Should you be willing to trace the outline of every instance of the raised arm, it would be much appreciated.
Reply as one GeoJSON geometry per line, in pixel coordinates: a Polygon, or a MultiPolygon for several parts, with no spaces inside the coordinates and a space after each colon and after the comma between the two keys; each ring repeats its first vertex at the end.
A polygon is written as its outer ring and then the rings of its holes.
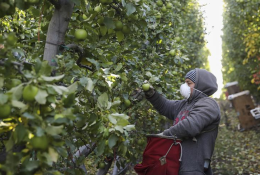
{"type": "Polygon", "coordinates": [[[163,115],[170,119],[174,120],[184,104],[185,104],[186,100],[169,100],[165,98],[165,97],[161,95],[157,92],[155,92],[152,97],[148,98],[147,98],[158,112],[162,115],[163,115]]]}

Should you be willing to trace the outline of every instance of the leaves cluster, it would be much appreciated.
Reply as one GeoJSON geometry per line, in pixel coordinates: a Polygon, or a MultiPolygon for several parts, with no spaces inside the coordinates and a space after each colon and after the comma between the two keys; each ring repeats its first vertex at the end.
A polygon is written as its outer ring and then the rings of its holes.
{"type": "Polygon", "coordinates": [[[259,53],[259,43],[260,45],[259,34],[259,2],[257,1],[225,0],[224,22],[223,35],[223,59],[222,63],[223,67],[224,82],[238,81],[241,89],[248,90],[259,100],[259,91],[260,93],[259,80],[260,76],[259,71],[260,66],[259,53]]]}

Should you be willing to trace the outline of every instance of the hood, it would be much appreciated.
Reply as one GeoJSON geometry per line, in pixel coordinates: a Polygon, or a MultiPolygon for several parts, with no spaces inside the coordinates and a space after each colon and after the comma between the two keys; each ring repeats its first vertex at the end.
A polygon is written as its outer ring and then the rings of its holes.
{"type": "Polygon", "coordinates": [[[196,68],[196,77],[195,86],[194,88],[200,91],[201,91],[207,95],[210,96],[216,92],[218,88],[217,81],[216,77],[210,72],[206,70],[202,69],[200,69],[196,68]]]}

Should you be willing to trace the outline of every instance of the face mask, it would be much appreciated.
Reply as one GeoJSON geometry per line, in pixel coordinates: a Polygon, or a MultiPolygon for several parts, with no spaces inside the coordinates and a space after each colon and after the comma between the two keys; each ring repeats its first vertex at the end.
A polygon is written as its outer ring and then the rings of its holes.
{"type": "Polygon", "coordinates": [[[191,91],[190,87],[186,84],[188,83],[183,83],[185,84],[182,84],[180,88],[180,92],[183,97],[187,99],[190,97],[191,91]]]}

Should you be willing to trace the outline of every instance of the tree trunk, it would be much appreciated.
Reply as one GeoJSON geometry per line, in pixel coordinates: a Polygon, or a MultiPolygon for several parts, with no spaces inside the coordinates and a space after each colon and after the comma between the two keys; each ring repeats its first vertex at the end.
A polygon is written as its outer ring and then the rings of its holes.
{"type": "Polygon", "coordinates": [[[60,0],[59,3],[59,7],[56,6],[55,11],[53,15],[49,25],[47,34],[45,47],[44,51],[44,55],[43,59],[48,61],[51,66],[57,66],[57,64],[55,56],[58,54],[59,50],[59,46],[64,43],[64,39],[73,10],[74,3],[70,0],[60,0]]]}

